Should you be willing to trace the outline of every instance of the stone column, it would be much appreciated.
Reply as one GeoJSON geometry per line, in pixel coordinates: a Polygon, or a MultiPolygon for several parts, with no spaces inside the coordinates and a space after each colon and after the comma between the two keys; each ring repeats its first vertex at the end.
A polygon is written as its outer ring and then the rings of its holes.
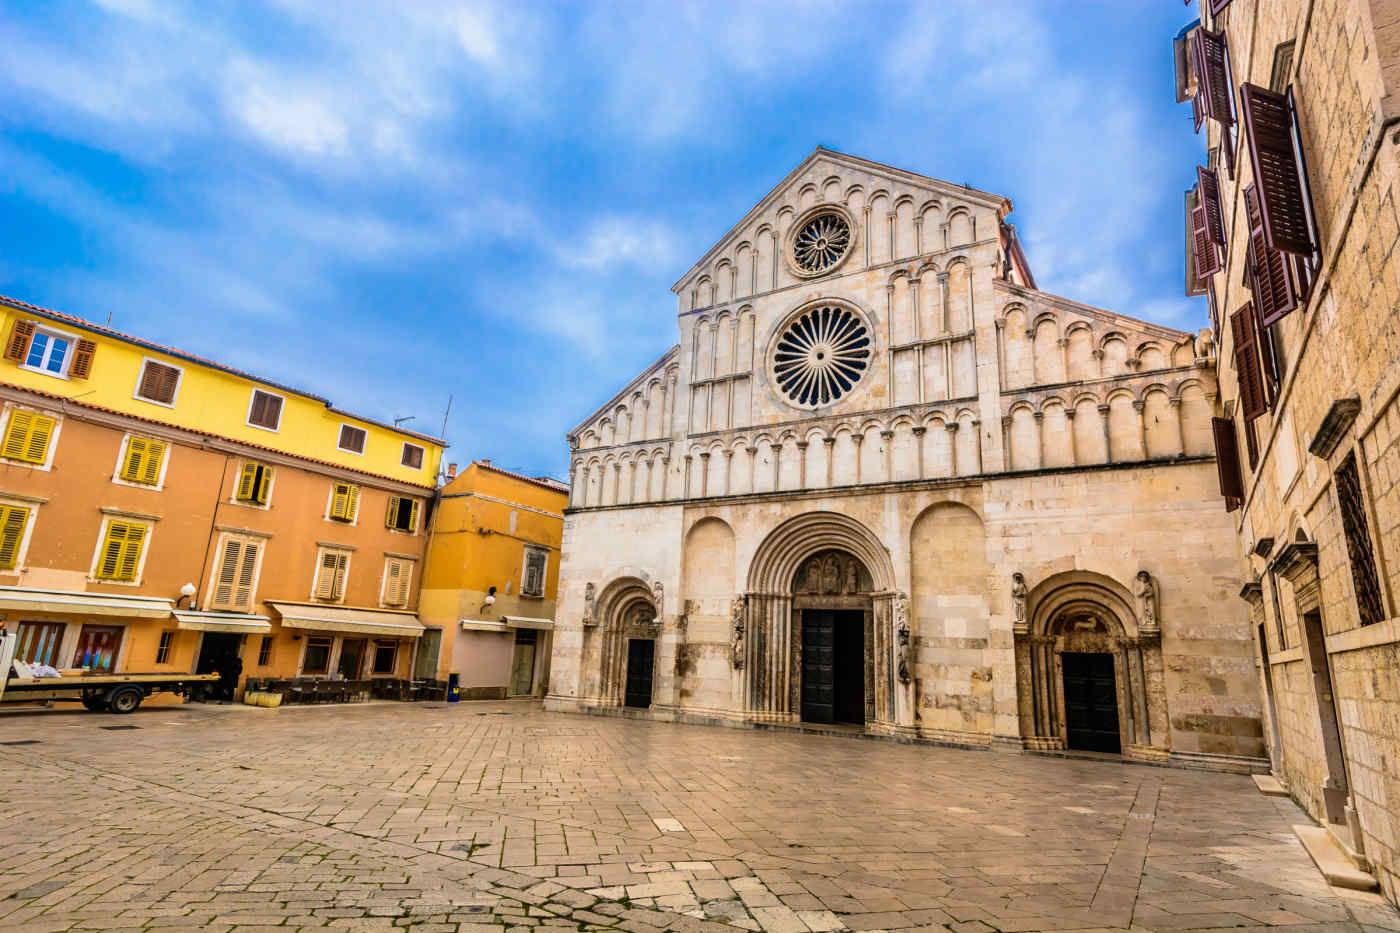
{"type": "Polygon", "coordinates": [[[1038,441],[1038,468],[1043,470],[1046,466],[1046,459],[1045,440],[1043,424],[1044,415],[1043,411],[1034,411],[1033,416],[1036,426],[1038,441]]]}
{"type": "Polygon", "coordinates": [[[895,336],[894,329],[893,295],[896,288],[892,283],[886,285],[886,307],[888,340],[887,357],[888,404],[893,405],[895,401],[895,376],[894,353],[895,336]]]}
{"type": "Polygon", "coordinates": [[[702,498],[708,496],[708,465],[711,455],[710,451],[700,452],[701,466],[701,482],[700,495],[702,498]]]}
{"type": "Polygon", "coordinates": [[[1006,464],[1006,469],[1015,469],[1012,460],[1011,432],[1012,418],[1009,416],[1002,416],[1001,423],[1003,434],[1003,446],[1007,463],[1006,464]]]}
{"type": "Polygon", "coordinates": [[[684,470],[682,498],[689,498],[691,495],[691,479],[693,456],[688,454],[684,456],[684,470]]]}
{"type": "Polygon", "coordinates": [[[954,386],[951,349],[953,344],[950,340],[944,340],[943,346],[945,381],[945,399],[951,399],[953,396],[953,386],[954,386]]]}
{"type": "Polygon", "coordinates": [[[871,239],[871,225],[870,223],[872,210],[868,203],[863,209],[863,223],[865,231],[864,240],[865,265],[867,269],[871,267],[871,251],[870,247],[871,239]]]}
{"type": "Polygon", "coordinates": [[[1069,381],[1068,362],[1068,351],[1069,339],[1062,337],[1057,340],[1057,345],[1060,349],[1061,353],[1062,367],[1062,376],[1065,381],[1069,381]]]}
{"type": "Polygon", "coordinates": [[[1177,424],[1178,432],[1179,447],[1178,456],[1184,457],[1187,453],[1186,433],[1182,411],[1182,399],[1179,397],[1173,397],[1169,399],[1169,405],[1177,424]]]}
{"type": "Polygon", "coordinates": [[[855,483],[858,485],[862,483],[861,447],[863,442],[864,436],[863,431],[850,435],[855,448],[855,466],[856,470],[855,479],[855,483]]]}
{"type": "MultiPolygon", "coordinates": [[[[1138,672],[1137,683],[1137,689],[1142,710],[1141,724],[1143,745],[1152,745],[1151,727],[1152,711],[1149,703],[1148,680],[1150,675],[1143,648],[1143,639],[1138,639],[1135,652],[1138,672]]],[[[1152,638],[1150,644],[1159,644],[1158,640],[1152,638]]]]}
{"type": "Polygon", "coordinates": [[[1016,668],[1016,692],[1019,732],[1023,740],[1035,735],[1035,682],[1028,635],[1018,631],[1014,636],[1014,648],[1016,668]]]}
{"type": "Polygon", "coordinates": [[[1036,329],[1032,327],[1025,329],[1025,335],[1029,349],[1031,365],[1031,374],[1030,385],[1036,385],[1040,384],[1037,368],[1036,341],[1036,329]]]}
{"type": "Polygon", "coordinates": [[[669,455],[662,456],[663,474],[661,494],[661,498],[664,502],[668,498],[669,476],[669,466],[671,459],[669,455]]]}
{"type": "Polygon", "coordinates": [[[996,343],[996,352],[998,363],[998,371],[999,389],[1004,391],[1007,387],[1005,337],[1005,330],[1006,322],[1004,318],[999,317],[994,320],[996,343]]]}
{"type": "Polygon", "coordinates": [[[1092,351],[1092,356],[1095,361],[1096,378],[1102,378],[1104,374],[1103,367],[1104,352],[1102,348],[1094,348],[1092,351]]]}
{"type": "Polygon", "coordinates": [[[1139,729],[1140,710],[1138,710],[1135,686],[1135,678],[1131,659],[1136,649],[1131,639],[1120,639],[1116,646],[1116,667],[1121,667],[1123,684],[1122,693],[1127,702],[1126,708],[1129,744],[1141,744],[1139,729]]]}
{"type": "Polygon", "coordinates": [[[891,430],[882,430],[880,436],[884,442],[885,454],[885,481],[889,482],[893,481],[893,447],[892,440],[895,433],[891,430]]]}
{"type": "Polygon", "coordinates": [[[799,468],[799,478],[798,489],[807,489],[806,472],[806,452],[808,445],[808,441],[804,440],[797,440],[796,447],[798,452],[799,468]]]}
{"type": "Polygon", "coordinates": [[[1073,407],[1066,406],[1064,412],[1067,423],[1071,444],[1071,466],[1078,466],[1080,463],[1080,458],[1077,441],[1077,436],[1074,426],[1076,411],[1073,407]]]}
{"type": "Polygon", "coordinates": [[[1133,400],[1132,406],[1136,414],[1139,427],[1140,441],[1144,460],[1149,459],[1147,436],[1147,429],[1145,421],[1145,402],[1142,400],[1133,400]]]}
{"type": "Polygon", "coordinates": [[[924,454],[922,440],[927,430],[925,426],[913,426],[912,431],[916,448],[917,466],[917,478],[921,479],[925,477],[924,454]]]}
{"type": "Polygon", "coordinates": [[[980,419],[974,419],[968,423],[973,432],[974,442],[974,450],[976,457],[976,474],[980,475],[985,472],[983,457],[983,452],[982,439],[980,433],[980,419]]]}
{"type": "Polygon", "coordinates": [[[621,466],[620,462],[613,462],[613,477],[612,482],[613,486],[613,490],[610,504],[618,504],[620,488],[620,478],[621,466]]]}
{"type": "Polygon", "coordinates": [[[773,456],[773,488],[776,492],[780,486],[781,454],[783,444],[782,440],[778,440],[775,444],[770,445],[770,451],[773,456]]]}
{"type": "Polygon", "coordinates": [[[749,456],[750,469],[749,490],[751,493],[756,491],[756,455],[759,449],[755,446],[750,446],[745,449],[749,456]]]}
{"type": "Polygon", "coordinates": [[[731,492],[732,476],[731,472],[732,466],[733,449],[726,449],[722,451],[725,460],[724,475],[724,487],[721,494],[727,495],[731,492]]]}
{"type": "Polygon", "coordinates": [[[1106,463],[1114,463],[1111,442],[1110,423],[1109,418],[1110,406],[1106,404],[1098,405],[1098,411],[1100,415],[1102,430],[1105,441],[1106,449],[1106,463]]]}
{"type": "Polygon", "coordinates": [[[893,261],[898,256],[896,245],[896,212],[892,210],[887,213],[888,236],[890,247],[889,261],[893,261]]]}
{"type": "Polygon", "coordinates": [[[945,427],[949,435],[950,457],[952,472],[953,477],[959,475],[957,447],[956,444],[956,432],[958,431],[959,425],[956,421],[946,422],[945,427]]]}
{"type": "Polygon", "coordinates": [[[923,255],[924,251],[923,246],[923,216],[918,216],[914,218],[916,244],[916,255],[923,255]]]}
{"type": "Polygon", "coordinates": [[[826,437],[822,439],[825,447],[825,455],[826,459],[825,468],[825,488],[831,488],[833,484],[833,466],[835,437],[826,437]]]}
{"type": "Polygon", "coordinates": [[[654,458],[649,458],[646,462],[646,478],[643,497],[640,501],[651,501],[651,487],[653,479],[654,462],[654,458]]]}
{"type": "Polygon", "coordinates": [[[942,300],[942,331],[946,336],[950,331],[950,275],[946,272],[938,272],[938,279],[942,300]]]}

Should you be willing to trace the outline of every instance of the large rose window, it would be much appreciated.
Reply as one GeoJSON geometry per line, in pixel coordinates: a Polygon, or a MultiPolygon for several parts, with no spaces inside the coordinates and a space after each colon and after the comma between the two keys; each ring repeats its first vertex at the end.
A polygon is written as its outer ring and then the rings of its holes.
{"type": "Polygon", "coordinates": [[[819,408],[835,402],[850,392],[868,369],[872,353],[872,342],[867,326],[859,316],[847,308],[836,305],[818,305],[801,313],[790,322],[776,340],[772,361],[773,376],[780,393],[793,405],[810,408],[819,408]]]}

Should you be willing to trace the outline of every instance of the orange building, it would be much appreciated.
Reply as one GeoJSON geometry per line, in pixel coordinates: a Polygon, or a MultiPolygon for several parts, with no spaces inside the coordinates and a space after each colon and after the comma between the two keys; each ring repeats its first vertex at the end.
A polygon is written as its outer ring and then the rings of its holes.
{"type": "Polygon", "coordinates": [[[441,630],[427,629],[417,616],[417,594],[444,441],[339,410],[324,398],[49,310],[0,297],[0,549],[0,613],[7,628],[19,634],[19,658],[64,669],[169,672],[228,671],[237,657],[246,679],[320,678],[378,686],[445,675],[441,630]]]}

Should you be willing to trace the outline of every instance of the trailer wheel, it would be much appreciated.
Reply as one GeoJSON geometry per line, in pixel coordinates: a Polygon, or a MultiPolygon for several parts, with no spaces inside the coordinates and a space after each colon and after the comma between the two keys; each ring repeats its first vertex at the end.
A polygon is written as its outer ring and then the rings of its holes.
{"type": "Polygon", "coordinates": [[[134,712],[140,705],[144,697],[142,689],[132,686],[123,686],[115,689],[108,694],[106,706],[110,712],[118,714],[128,714],[134,712]]]}

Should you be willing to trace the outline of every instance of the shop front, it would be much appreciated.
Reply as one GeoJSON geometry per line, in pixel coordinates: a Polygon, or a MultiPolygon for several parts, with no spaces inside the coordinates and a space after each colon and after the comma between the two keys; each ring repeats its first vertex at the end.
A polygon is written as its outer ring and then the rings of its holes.
{"type": "Polygon", "coordinates": [[[503,699],[509,697],[543,696],[547,682],[554,624],[552,620],[520,616],[505,615],[499,620],[462,619],[459,623],[461,631],[454,642],[452,670],[461,673],[462,699],[503,699]]]}

